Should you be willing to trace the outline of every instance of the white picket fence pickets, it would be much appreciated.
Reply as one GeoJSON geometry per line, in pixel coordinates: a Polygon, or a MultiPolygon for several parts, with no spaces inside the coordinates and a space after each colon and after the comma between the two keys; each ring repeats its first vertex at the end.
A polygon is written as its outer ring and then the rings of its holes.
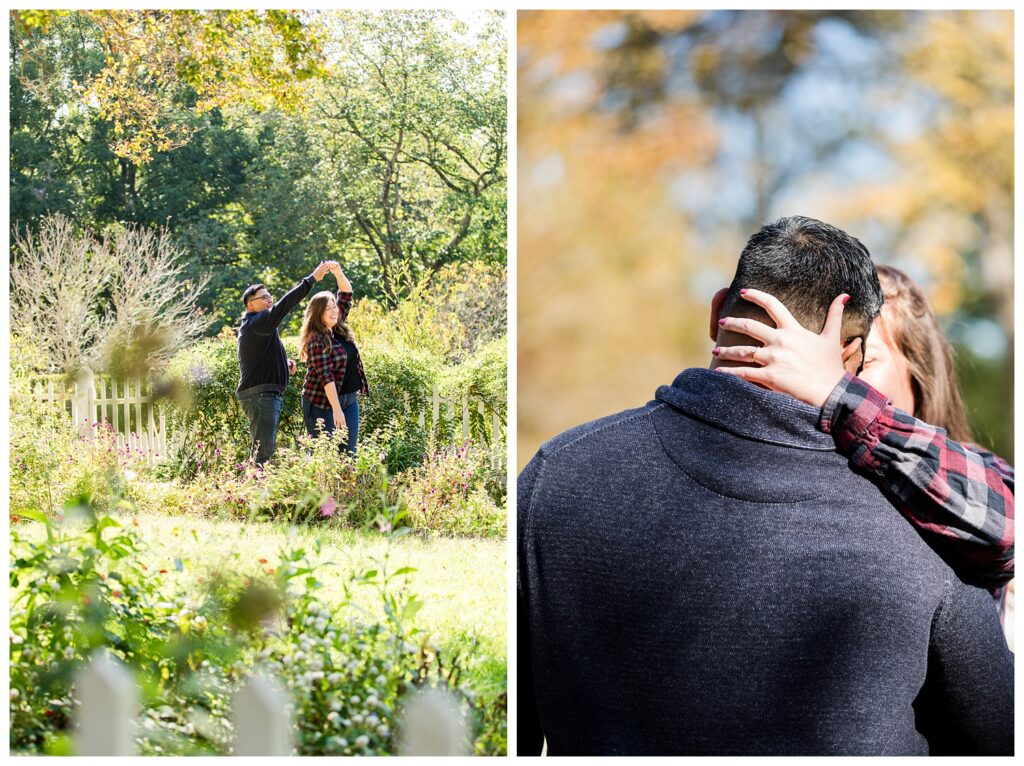
{"type": "Polygon", "coordinates": [[[137,451],[151,464],[161,461],[167,454],[168,447],[167,430],[163,406],[141,380],[118,381],[110,376],[97,376],[89,368],[82,368],[71,382],[63,376],[49,376],[35,380],[33,387],[34,398],[54,406],[61,406],[83,436],[90,436],[94,429],[107,422],[115,435],[118,449],[137,451]]]}
{"type": "MultiPolygon", "coordinates": [[[[73,754],[77,756],[130,756],[136,754],[137,720],[140,708],[139,692],[131,673],[119,662],[100,649],[76,674],[74,687],[77,700],[73,754]]],[[[280,683],[269,675],[249,674],[231,700],[231,717],[233,733],[231,753],[236,756],[289,756],[294,749],[293,728],[288,697],[280,683]]],[[[465,749],[466,731],[457,705],[449,695],[436,690],[425,690],[412,695],[399,716],[403,723],[398,754],[406,756],[468,755],[465,749]]]]}
{"type": "MultiPolygon", "coordinates": [[[[168,455],[168,434],[163,403],[154,395],[149,385],[140,380],[118,381],[106,375],[97,375],[84,367],[73,380],[56,375],[37,378],[32,387],[34,399],[56,406],[61,406],[83,436],[89,436],[100,424],[108,423],[115,434],[118,448],[136,451],[151,464],[162,461],[168,455]]],[[[488,409],[484,401],[467,396],[457,397],[442,397],[435,383],[426,409],[420,409],[416,416],[417,425],[436,432],[443,421],[450,425],[444,429],[451,434],[451,444],[459,445],[473,436],[472,421],[486,422],[488,409]]],[[[492,461],[497,468],[504,464],[505,429],[503,421],[497,412],[492,412],[490,417],[492,461]]],[[[404,399],[406,414],[411,417],[412,408],[407,394],[404,399]]]]}

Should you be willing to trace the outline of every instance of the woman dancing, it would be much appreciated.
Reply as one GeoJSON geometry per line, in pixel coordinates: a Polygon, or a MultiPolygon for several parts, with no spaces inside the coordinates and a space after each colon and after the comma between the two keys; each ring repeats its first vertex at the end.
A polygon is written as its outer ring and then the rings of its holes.
{"type": "Polygon", "coordinates": [[[336,428],[347,429],[346,443],[342,447],[352,454],[356,453],[359,424],[359,394],[367,395],[369,390],[360,355],[351,329],[346,322],[353,298],[352,286],[338,264],[330,268],[337,280],[339,289],[336,295],[328,291],[322,291],[313,296],[306,308],[300,335],[300,358],[308,363],[303,385],[301,403],[306,430],[312,436],[322,433],[332,433],[336,428]]]}

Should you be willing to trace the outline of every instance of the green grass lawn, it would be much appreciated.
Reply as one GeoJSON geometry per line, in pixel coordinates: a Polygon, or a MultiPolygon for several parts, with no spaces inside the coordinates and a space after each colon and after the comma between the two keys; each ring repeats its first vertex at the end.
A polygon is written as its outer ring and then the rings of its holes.
{"type": "MultiPolygon", "coordinates": [[[[319,593],[324,600],[335,605],[344,599],[343,586],[350,572],[378,568],[372,559],[382,560],[389,548],[389,568],[411,566],[418,570],[409,576],[411,589],[427,602],[418,617],[421,625],[442,640],[466,634],[478,635],[489,653],[504,655],[506,640],[506,541],[438,538],[427,540],[411,535],[392,542],[379,534],[338,527],[300,527],[278,522],[222,520],[152,514],[133,513],[115,515],[128,526],[133,518],[140,524],[135,528],[149,544],[152,558],[147,563],[174,573],[174,560],[180,557],[185,569],[177,577],[192,577],[211,570],[228,569],[244,573],[259,572],[274,564],[277,552],[283,547],[304,547],[312,554],[315,541],[319,539],[322,551],[312,559],[335,564],[318,571],[324,587],[319,593]]],[[[369,587],[356,590],[357,603],[367,608],[377,608],[376,597],[369,587]]]]}
{"type": "MultiPolygon", "coordinates": [[[[507,604],[506,595],[507,554],[505,541],[439,538],[428,540],[411,535],[390,542],[378,533],[329,526],[301,527],[278,522],[222,520],[137,511],[112,514],[124,525],[134,528],[148,544],[148,555],[143,559],[149,569],[167,570],[165,575],[187,590],[213,572],[228,570],[244,574],[261,572],[276,565],[281,548],[305,547],[313,562],[333,562],[316,573],[324,587],[317,592],[322,601],[335,607],[345,600],[344,588],[350,573],[378,568],[387,552],[389,570],[412,566],[417,570],[409,576],[409,588],[426,602],[415,623],[430,633],[433,642],[448,653],[459,652],[477,690],[505,688],[507,604]],[[315,540],[320,539],[320,555],[314,553],[315,540]]],[[[371,587],[357,586],[352,591],[355,604],[370,611],[376,620],[383,617],[379,596],[371,587]]]]}

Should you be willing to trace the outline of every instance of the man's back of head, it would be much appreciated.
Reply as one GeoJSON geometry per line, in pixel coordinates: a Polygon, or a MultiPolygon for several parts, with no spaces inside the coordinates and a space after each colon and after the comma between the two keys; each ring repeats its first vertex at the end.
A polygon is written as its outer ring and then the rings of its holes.
{"type": "Polygon", "coordinates": [[[764,311],[739,296],[740,288],[752,288],[766,292],[779,299],[805,328],[818,332],[823,328],[828,307],[840,293],[851,296],[845,308],[842,338],[865,337],[881,308],[883,295],[869,251],[859,240],[832,225],[804,216],[784,217],[764,226],[749,239],[739,258],[735,275],[725,297],[723,308],[729,315],[753,317],[771,324],[764,311]]]}

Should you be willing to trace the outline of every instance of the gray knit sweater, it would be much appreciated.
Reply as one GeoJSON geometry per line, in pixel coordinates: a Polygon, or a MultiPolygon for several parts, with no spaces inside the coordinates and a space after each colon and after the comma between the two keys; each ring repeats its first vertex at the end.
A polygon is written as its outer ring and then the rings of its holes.
{"type": "Polygon", "coordinates": [[[546,443],[520,475],[518,484],[519,754],[538,753],[544,736],[550,754],[859,754],[1012,753],[1012,661],[989,593],[964,585],[868,480],[852,472],[828,436],[816,430],[817,409],[709,369],[688,369],[646,406],[572,429],[546,443]]]}

